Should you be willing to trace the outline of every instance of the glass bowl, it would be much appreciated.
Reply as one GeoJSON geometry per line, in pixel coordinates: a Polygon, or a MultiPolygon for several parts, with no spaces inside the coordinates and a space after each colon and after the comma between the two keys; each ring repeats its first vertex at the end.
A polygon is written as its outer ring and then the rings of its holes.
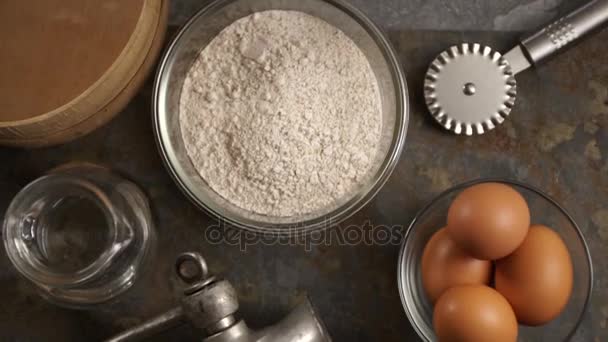
{"type": "Polygon", "coordinates": [[[409,107],[406,82],[397,55],[386,37],[379,28],[357,9],[339,0],[302,0],[296,1],[274,0],[218,0],[205,7],[192,17],[178,33],[164,55],[156,77],[153,98],[153,125],[158,146],[166,167],[178,186],[193,203],[224,223],[254,232],[280,234],[301,234],[328,228],[350,217],[370,201],[385,183],[395,167],[403,148],[407,129],[409,107]],[[266,10],[291,10],[300,11],[320,18],[342,31],[356,43],[366,56],[379,83],[382,105],[382,133],[377,156],[373,163],[375,169],[371,170],[367,182],[351,195],[332,206],[309,214],[289,217],[276,217],[261,215],[239,208],[214,192],[199,175],[186,152],[179,125],[179,99],[184,79],[195,57],[220,31],[238,19],[259,11],[266,10]]]}
{"type": "Polygon", "coordinates": [[[481,179],[458,185],[440,194],[421,210],[413,220],[407,232],[400,252],[398,268],[398,283],[402,304],[412,325],[423,341],[436,341],[432,323],[433,309],[424,292],[421,276],[421,261],[424,247],[432,235],[446,224],[448,208],[456,196],[467,187],[484,182],[497,182],[507,184],[521,193],[527,200],[531,213],[531,219],[533,224],[543,224],[555,230],[561,236],[571,255],[574,272],[573,292],[565,309],[556,319],[542,326],[532,327],[520,325],[519,334],[519,341],[567,341],[573,336],[581,322],[590,300],[593,280],[592,262],[587,245],[579,228],[570,215],[555,201],[546,194],[531,186],[515,181],[499,179],[481,179]]]}

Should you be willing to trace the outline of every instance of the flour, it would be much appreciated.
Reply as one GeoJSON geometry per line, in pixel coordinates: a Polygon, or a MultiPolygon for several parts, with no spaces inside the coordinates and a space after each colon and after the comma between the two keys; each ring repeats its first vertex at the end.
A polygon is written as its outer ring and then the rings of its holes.
{"type": "Polygon", "coordinates": [[[341,200],[353,195],[363,183],[369,180],[370,172],[380,138],[382,122],[380,93],[376,79],[364,54],[344,33],[322,20],[300,12],[288,11],[268,11],[256,13],[235,22],[222,31],[198,56],[185,80],[180,101],[180,125],[187,152],[193,164],[205,181],[221,196],[243,209],[263,215],[286,217],[311,213],[334,206],[341,200]]]}

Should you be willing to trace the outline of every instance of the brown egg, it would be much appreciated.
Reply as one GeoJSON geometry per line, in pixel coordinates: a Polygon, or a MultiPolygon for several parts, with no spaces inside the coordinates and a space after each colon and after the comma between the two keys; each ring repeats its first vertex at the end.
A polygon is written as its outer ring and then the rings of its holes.
{"type": "Polygon", "coordinates": [[[476,284],[485,285],[489,283],[491,278],[492,265],[490,261],[476,259],[472,257],[456,244],[447,233],[446,229],[442,228],[435,233],[426,245],[423,253],[421,266],[423,286],[431,302],[434,303],[444,291],[451,287],[458,285],[476,284]]]}
{"type": "Polygon", "coordinates": [[[466,285],[451,288],[445,291],[436,304],[433,315],[434,330],[439,342],[464,341],[470,341],[515,342],[518,334],[518,327],[515,315],[511,307],[505,298],[492,288],[480,285],[466,285]]]}
{"type": "Polygon", "coordinates": [[[571,258],[567,248],[558,234],[551,229],[541,225],[533,225],[522,245],[512,254],[507,257],[496,262],[495,286],[498,291],[506,297],[513,307],[519,322],[529,325],[540,325],[548,322],[558,316],[567,304],[571,294],[573,285],[573,268],[571,258]]]}
{"type": "Polygon", "coordinates": [[[509,186],[498,183],[482,183],[468,188],[463,191],[455,198],[448,211],[447,224],[448,233],[457,243],[474,257],[485,260],[494,260],[505,257],[514,251],[523,241],[527,233],[530,223],[530,213],[527,203],[521,194],[509,186]]]}

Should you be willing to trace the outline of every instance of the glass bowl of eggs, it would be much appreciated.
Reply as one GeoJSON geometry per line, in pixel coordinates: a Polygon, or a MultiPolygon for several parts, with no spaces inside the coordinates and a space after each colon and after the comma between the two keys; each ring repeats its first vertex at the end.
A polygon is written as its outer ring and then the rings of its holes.
{"type": "Polygon", "coordinates": [[[440,194],[421,210],[411,223],[404,240],[399,257],[398,278],[401,301],[412,325],[423,341],[465,340],[518,341],[567,341],[574,335],[582,321],[591,297],[593,278],[592,263],[588,247],[577,224],[564,208],[546,194],[531,186],[515,181],[500,179],[481,179],[458,185],[440,194]]]}

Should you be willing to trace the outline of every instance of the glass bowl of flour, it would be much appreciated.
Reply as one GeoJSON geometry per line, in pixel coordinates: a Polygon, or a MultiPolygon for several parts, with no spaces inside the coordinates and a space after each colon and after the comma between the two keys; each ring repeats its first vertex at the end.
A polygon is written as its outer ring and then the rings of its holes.
{"type": "Polygon", "coordinates": [[[198,206],[224,223],[254,232],[285,234],[303,234],[331,227],[350,217],[368,203],[384,185],[397,163],[405,141],[409,108],[406,82],[396,54],[385,35],[362,13],[348,4],[335,0],[219,0],[202,9],[178,33],[163,57],[156,79],[153,102],[153,116],[156,139],[167,169],[186,196],[198,206]]]}

